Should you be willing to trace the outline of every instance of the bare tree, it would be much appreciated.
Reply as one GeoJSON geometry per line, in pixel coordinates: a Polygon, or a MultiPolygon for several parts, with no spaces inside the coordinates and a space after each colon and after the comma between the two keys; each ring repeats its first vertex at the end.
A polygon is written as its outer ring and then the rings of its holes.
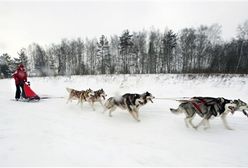
{"type": "Polygon", "coordinates": [[[135,68],[135,73],[145,73],[145,68],[147,60],[147,46],[146,41],[147,35],[146,31],[143,30],[142,32],[134,32],[133,35],[133,40],[134,44],[133,49],[135,56],[133,62],[134,60],[135,68]]]}
{"type": "Polygon", "coordinates": [[[242,60],[247,61],[247,56],[248,58],[247,54],[245,57],[244,53],[245,51],[244,46],[246,45],[247,47],[247,44],[246,44],[248,40],[248,20],[246,20],[243,24],[238,26],[238,41],[239,51],[238,51],[239,53],[237,65],[235,71],[235,73],[237,73],[239,68],[240,68],[241,64],[242,61],[240,60],[244,59],[242,60]]]}
{"type": "Polygon", "coordinates": [[[97,39],[93,39],[93,40],[86,39],[86,43],[85,47],[86,47],[87,62],[89,69],[89,74],[97,74],[97,69],[96,64],[97,66],[96,62],[97,64],[97,39]]]}
{"type": "Polygon", "coordinates": [[[149,37],[148,60],[148,73],[157,73],[158,70],[156,69],[160,69],[158,67],[158,60],[160,52],[161,46],[161,35],[159,31],[157,30],[152,30],[150,33],[149,37]]]}
{"type": "Polygon", "coordinates": [[[195,57],[196,39],[196,30],[192,28],[186,28],[181,31],[180,38],[179,43],[180,41],[180,48],[182,56],[182,60],[183,64],[182,68],[182,72],[191,72],[194,67],[195,63],[195,57]]]}

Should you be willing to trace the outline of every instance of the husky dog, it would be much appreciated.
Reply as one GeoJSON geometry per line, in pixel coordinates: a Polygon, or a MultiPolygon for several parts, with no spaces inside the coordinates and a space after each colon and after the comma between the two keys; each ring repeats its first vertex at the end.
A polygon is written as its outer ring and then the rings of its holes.
{"type": "Polygon", "coordinates": [[[94,91],[94,94],[90,97],[89,98],[87,101],[90,103],[94,111],[95,111],[94,104],[95,102],[99,102],[104,108],[103,102],[102,104],[102,99],[105,100],[105,97],[108,95],[106,95],[104,90],[102,89],[98,89],[100,90],[94,91]]]}
{"type": "Polygon", "coordinates": [[[89,98],[94,95],[94,93],[90,88],[85,91],[83,90],[79,91],[74,89],[68,88],[65,89],[69,92],[69,96],[67,102],[68,103],[70,101],[74,100],[78,100],[78,103],[77,104],[81,103],[82,105],[83,101],[88,101],[89,98]]]}
{"type": "Polygon", "coordinates": [[[150,101],[153,103],[152,99],[156,98],[151,94],[152,93],[146,92],[142,94],[132,94],[128,93],[123,95],[120,97],[111,97],[107,100],[105,104],[104,103],[105,108],[104,112],[108,110],[109,110],[109,116],[112,117],[111,113],[116,110],[117,106],[118,107],[124,110],[128,110],[128,111],[136,121],[140,121],[139,116],[139,108],[144,105],[149,101],[150,101]]]}
{"type": "Polygon", "coordinates": [[[209,123],[209,119],[212,117],[221,116],[221,118],[226,129],[232,130],[231,129],[228,125],[226,119],[226,117],[229,112],[234,113],[234,111],[243,110],[243,113],[248,116],[245,110],[248,110],[248,105],[244,102],[239,99],[237,100],[230,100],[222,98],[202,97],[194,97],[189,100],[183,100],[177,109],[170,109],[171,112],[176,114],[179,113],[185,113],[186,116],[185,121],[186,126],[189,127],[189,124],[194,128],[196,129],[203,124],[205,125],[205,129],[209,128],[210,127],[209,123]],[[192,121],[195,116],[195,114],[197,114],[202,118],[203,118],[197,126],[195,126],[192,122],[192,121]]]}

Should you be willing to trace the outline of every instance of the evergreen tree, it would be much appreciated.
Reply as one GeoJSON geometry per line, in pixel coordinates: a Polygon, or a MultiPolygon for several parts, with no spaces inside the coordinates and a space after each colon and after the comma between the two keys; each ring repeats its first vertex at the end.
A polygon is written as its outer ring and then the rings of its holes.
{"type": "Polygon", "coordinates": [[[177,44],[177,35],[171,30],[168,31],[168,32],[164,34],[162,41],[162,51],[163,49],[162,56],[162,72],[160,73],[164,73],[166,72],[171,73],[172,62],[174,50],[177,44]],[[167,72],[166,70],[167,68],[167,72]]]}
{"type": "Polygon", "coordinates": [[[22,48],[18,53],[20,62],[26,67],[28,67],[28,58],[26,53],[26,49],[24,48],[22,48]]]}
{"type": "Polygon", "coordinates": [[[122,72],[122,73],[126,74],[130,73],[130,66],[135,66],[131,64],[130,64],[132,59],[133,53],[133,47],[132,49],[133,45],[132,36],[134,36],[129,33],[129,30],[125,30],[121,36],[120,37],[120,52],[122,60],[123,65],[122,72]]]}
{"type": "Polygon", "coordinates": [[[0,77],[2,78],[6,78],[11,77],[11,75],[14,71],[15,70],[13,66],[13,61],[10,56],[6,53],[5,53],[1,55],[0,58],[0,77]]]}
{"type": "Polygon", "coordinates": [[[99,70],[101,74],[105,74],[110,72],[110,70],[109,70],[111,65],[110,54],[110,50],[109,43],[107,39],[103,34],[100,38],[98,43],[97,44],[97,57],[98,59],[97,64],[98,70],[99,70]]]}

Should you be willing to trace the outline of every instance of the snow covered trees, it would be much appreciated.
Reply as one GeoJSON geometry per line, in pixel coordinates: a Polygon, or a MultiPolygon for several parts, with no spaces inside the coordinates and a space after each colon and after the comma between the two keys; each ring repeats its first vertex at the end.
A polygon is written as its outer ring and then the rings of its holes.
{"type": "Polygon", "coordinates": [[[0,57],[0,78],[6,78],[11,76],[11,71],[14,71],[14,69],[11,69],[11,63],[12,61],[10,56],[6,53],[4,55],[3,53],[0,57]]]}
{"type": "Polygon", "coordinates": [[[196,28],[185,28],[176,33],[173,30],[167,29],[163,32],[153,28],[149,31],[142,30],[142,31],[131,32],[125,29],[120,36],[114,35],[108,37],[102,34],[99,39],[95,38],[91,39],[87,38],[84,40],[80,38],[74,39],[62,39],[60,43],[56,44],[48,44],[45,49],[40,45],[36,43],[29,45],[27,49],[23,48],[17,52],[19,57],[13,59],[7,54],[0,55],[1,77],[9,77],[11,73],[21,61],[28,69],[29,74],[35,76],[62,75],[105,74],[119,74],[174,73],[248,73],[248,20],[242,24],[238,26],[237,33],[237,37],[229,41],[223,41],[221,38],[221,26],[217,24],[209,26],[202,25],[196,28]]]}
{"type": "Polygon", "coordinates": [[[97,67],[98,71],[102,74],[109,74],[110,72],[111,61],[110,48],[109,43],[107,39],[104,35],[102,35],[99,40],[99,42],[97,42],[97,67]]]}
{"type": "Polygon", "coordinates": [[[162,40],[162,57],[161,62],[162,60],[162,65],[161,69],[162,69],[161,73],[171,73],[173,64],[173,61],[175,50],[177,43],[177,35],[171,30],[167,31],[169,32],[164,33],[162,40]]]}

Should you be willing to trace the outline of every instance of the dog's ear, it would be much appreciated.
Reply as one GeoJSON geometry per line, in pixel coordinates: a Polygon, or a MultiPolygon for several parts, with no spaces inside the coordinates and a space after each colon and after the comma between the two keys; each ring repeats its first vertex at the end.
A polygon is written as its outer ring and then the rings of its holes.
{"type": "Polygon", "coordinates": [[[238,104],[239,101],[237,100],[232,101],[236,104],[238,104]]]}
{"type": "Polygon", "coordinates": [[[243,106],[246,106],[247,104],[247,103],[239,99],[238,99],[240,104],[243,106]]]}
{"type": "Polygon", "coordinates": [[[222,96],[220,99],[222,104],[223,102],[224,104],[225,100],[222,96]]]}

